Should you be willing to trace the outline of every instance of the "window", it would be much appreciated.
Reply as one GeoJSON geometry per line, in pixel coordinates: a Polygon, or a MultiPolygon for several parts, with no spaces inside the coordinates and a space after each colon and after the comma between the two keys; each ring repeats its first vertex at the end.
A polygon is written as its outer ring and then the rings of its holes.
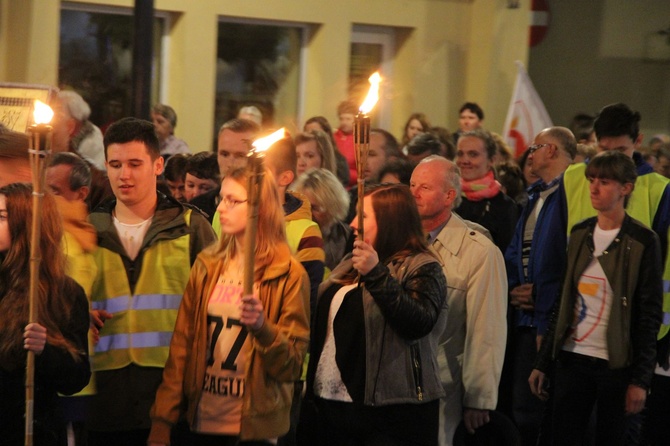
{"type": "Polygon", "coordinates": [[[384,85],[390,85],[390,79],[392,75],[392,62],[394,51],[395,34],[393,29],[382,27],[354,25],[352,32],[349,74],[349,96],[356,104],[361,104],[365,98],[370,86],[368,79],[375,71],[380,71],[382,82],[380,86],[380,100],[371,114],[372,126],[377,127],[388,128],[391,122],[390,108],[388,104],[384,105],[385,97],[384,85]]]}
{"type": "Polygon", "coordinates": [[[267,24],[221,21],[218,27],[217,68],[216,85],[215,128],[217,132],[223,123],[235,117],[242,106],[252,105],[257,107],[263,115],[263,126],[267,128],[284,127],[294,127],[298,117],[300,92],[301,54],[305,30],[304,26],[267,24]]]}
{"type": "MultiPolygon", "coordinates": [[[[76,90],[91,106],[91,121],[104,130],[113,121],[130,114],[131,102],[133,16],[131,9],[89,6],[64,3],[61,10],[59,72],[59,88],[76,90]]],[[[161,40],[166,32],[168,15],[159,15],[154,19],[153,36],[153,49],[154,53],[152,67],[151,104],[159,102],[159,90],[161,86],[161,73],[162,49],[161,40]]]]}
{"type": "Polygon", "coordinates": [[[391,125],[391,109],[388,104],[384,105],[386,95],[384,85],[390,85],[390,79],[393,73],[393,58],[395,34],[392,28],[370,26],[354,25],[351,35],[351,52],[349,58],[349,96],[356,104],[362,104],[370,87],[368,79],[375,71],[379,71],[382,77],[379,93],[379,102],[375,107],[376,111],[371,112],[372,126],[386,128],[391,125]]]}

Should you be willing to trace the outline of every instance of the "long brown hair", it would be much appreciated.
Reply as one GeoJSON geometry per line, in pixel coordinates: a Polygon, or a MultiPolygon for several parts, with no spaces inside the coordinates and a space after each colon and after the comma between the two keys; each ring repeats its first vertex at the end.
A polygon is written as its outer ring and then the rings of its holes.
{"type": "MultiPolygon", "coordinates": [[[[430,253],[423,231],[419,214],[413,197],[410,192],[409,187],[403,184],[396,184],[385,183],[371,186],[365,189],[365,197],[370,197],[375,215],[375,219],[377,226],[377,236],[372,246],[377,252],[380,263],[386,265],[392,262],[417,253],[426,252],[430,253]]],[[[352,284],[358,275],[355,269],[340,272],[336,277],[332,275],[332,281],[341,284],[352,284]]]]}
{"type": "MultiPolygon", "coordinates": [[[[272,262],[280,247],[284,246],[288,249],[285,230],[284,214],[275,180],[270,171],[266,167],[264,178],[261,185],[258,214],[258,229],[256,238],[255,261],[255,280],[260,280],[265,269],[272,262]]],[[[222,233],[219,242],[210,248],[210,253],[221,259],[224,263],[230,261],[237,253],[234,235],[222,233]]],[[[249,170],[241,167],[226,175],[226,179],[232,179],[244,187],[247,193],[249,170]]]]}
{"type": "Polygon", "coordinates": [[[428,252],[428,249],[419,214],[414,199],[406,185],[402,184],[380,184],[366,189],[364,196],[372,198],[372,206],[375,213],[377,225],[377,236],[373,247],[377,251],[380,261],[385,264],[397,259],[421,252],[428,252]]]}
{"type": "MultiPolygon", "coordinates": [[[[29,310],[29,284],[31,231],[33,215],[32,210],[32,185],[23,183],[14,183],[0,188],[0,194],[6,197],[9,230],[11,243],[9,248],[0,258],[0,341],[0,364],[6,368],[13,368],[24,363],[26,353],[23,347],[23,331],[28,322],[29,310]]],[[[61,328],[69,323],[72,305],[65,293],[71,292],[65,273],[65,259],[62,249],[62,230],[61,219],[52,195],[47,193],[42,199],[42,207],[40,247],[41,251],[37,305],[38,322],[47,329],[47,343],[66,350],[75,358],[79,358],[77,348],[62,335],[61,328]]]]}

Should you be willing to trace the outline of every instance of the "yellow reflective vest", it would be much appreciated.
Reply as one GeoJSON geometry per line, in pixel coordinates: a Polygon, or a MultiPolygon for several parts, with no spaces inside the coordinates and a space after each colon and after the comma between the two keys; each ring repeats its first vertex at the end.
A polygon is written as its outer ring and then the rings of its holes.
{"type": "MultiPolygon", "coordinates": [[[[638,176],[635,184],[635,188],[629,200],[626,211],[631,217],[656,230],[653,226],[657,211],[662,202],[663,196],[670,180],[656,173],[650,173],[638,176]]],[[[577,223],[589,217],[596,216],[597,212],[591,205],[589,183],[585,176],[586,163],[578,163],[569,167],[564,174],[564,184],[567,206],[567,230],[569,235],[572,227],[577,223]]],[[[670,251],[666,256],[663,274],[663,323],[658,334],[658,339],[663,338],[670,330],[670,251]]],[[[670,240],[670,235],[666,234],[670,240]]]]}
{"type": "Polygon", "coordinates": [[[137,258],[133,261],[128,258],[115,230],[110,211],[91,213],[91,221],[99,232],[99,246],[94,255],[98,270],[92,289],[92,309],[105,310],[113,314],[112,318],[107,320],[101,330],[93,359],[93,370],[97,371],[119,369],[131,364],[149,367],[164,367],[168,355],[170,342],[183,292],[187,283],[192,261],[200,250],[215,239],[213,232],[204,218],[190,209],[175,207],[174,203],[163,199],[163,209],[160,202],[137,258]],[[195,253],[192,239],[194,234],[201,239],[195,253]],[[190,222],[195,217],[199,218],[197,222],[190,222]],[[194,223],[203,227],[193,228],[194,223]]]}

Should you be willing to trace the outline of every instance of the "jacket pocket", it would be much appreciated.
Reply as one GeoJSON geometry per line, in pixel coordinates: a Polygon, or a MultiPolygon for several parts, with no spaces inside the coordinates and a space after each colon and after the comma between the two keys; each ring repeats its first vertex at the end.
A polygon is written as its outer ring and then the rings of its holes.
{"type": "Polygon", "coordinates": [[[416,393],[418,401],[423,401],[423,390],[422,371],[420,350],[418,344],[414,344],[410,346],[413,375],[416,393]]]}

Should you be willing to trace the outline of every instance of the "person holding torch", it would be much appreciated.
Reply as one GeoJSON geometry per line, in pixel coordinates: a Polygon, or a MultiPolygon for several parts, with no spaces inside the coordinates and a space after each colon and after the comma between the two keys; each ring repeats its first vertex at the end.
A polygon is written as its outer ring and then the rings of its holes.
{"type": "Polygon", "coordinates": [[[65,274],[65,259],[61,246],[62,233],[61,218],[52,195],[44,194],[41,206],[41,234],[40,241],[41,259],[38,277],[38,292],[34,303],[38,315],[35,322],[29,324],[29,306],[28,302],[31,226],[33,218],[32,203],[33,188],[27,183],[13,183],[0,188],[0,432],[2,436],[0,443],[11,446],[24,445],[26,396],[25,385],[27,351],[35,354],[34,381],[34,405],[32,429],[34,444],[50,446],[66,444],[65,422],[61,419],[57,393],[72,395],[81,390],[89,382],[90,368],[88,359],[87,334],[89,327],[88,302],[82,288],[72,279],[65,274]]]}
{"type": "Polygon", "coordinates": [[[222,233],[219,242],[199,255],[192,269],[179,311],[170,347],[170,353],[151,413],[152,423],[149,445],[169,445],[171,427],[185,414],[198,445],[257,445],[272,444],[289,429],[294,382],[298,380],[309,340],[309,307],[310,283],[304,268],[291,256],[284,229],[284,216],[274,179],[253,150],[247,168],[230,171],[222,182],[218,210],[222,233]]]}
{"type": "MultiPolygon", "coordinates": [[[[436,445],[438,440],[439,399],[444,396],[437,364],[437,340],[445,328],[446,314],[443,310],[447,287],[440,263],[428,248],[415,202],[407,186],[385,184],[366,189],[363,205],[364,240],[356,239],[352,254],[345,257],[321,286],[314,321],[307,380],[307,399],[317,407],[313,444],[334,445],[356,444],[415,445],[436,445]]],[[[358,233],[358,216],[351,224],[358,233]]]]}

